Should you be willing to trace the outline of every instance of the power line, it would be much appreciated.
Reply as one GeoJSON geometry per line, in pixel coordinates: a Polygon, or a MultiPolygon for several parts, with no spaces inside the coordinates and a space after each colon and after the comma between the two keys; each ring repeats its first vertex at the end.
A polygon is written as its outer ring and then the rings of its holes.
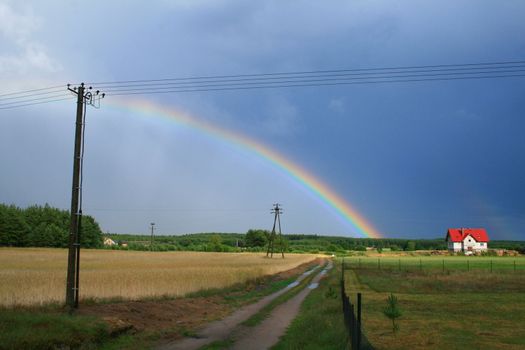
{"type": "MultiPolygon", "coordinates": [[[[512,78],[525,76],[525,61],[502,61],[498,62],[451,64],[395,67],[303,71],[209,76],[204,76],[177,78],[151,79],[90,83],[90,85],[101,87],[109,94],[115,96],[178,93],[218,91],[248,90],[282,88],[349,85],[403,83],[476,79],[512,78]]],[[[58,85],[51,87],[28,90],[0,95],[0,109],[9,109],[69,99],[67,98],[58,99],[64,94],[56,94],[61,91],[55,89],[63,85],[58,85]]]]}
{"type": "Polygon", "coordinates": [[[14,92],[8,93],[0,94],[0,97],[5,96],[15,95],[29,93],[39,91],[54,89],[59,88],[64,88],[65,86],[65,84],[61,85],[59,85],[42,88],[33,89],[21,91],[14,92]]]}
{"type": "Polygon", "coordinates": [[[175,80],[211,79],[248,77],[284,75],[303,74],[332,73],[367,71],[394,70],[425,69],[434,68],[457,67],[491,66],[515,64],[525,64],[525,61],[502,61],[500,62],[476,63],[454,64],[429,65],[413,66],[392,67],[372,68],[345,69],[333,70],[318,70],[308,71],[286,72],[261,73],[259,74],[245,74],[229,75],[207,76],[187,77],[177,78],[152,79],[136,80],[118,81],[102,82],[91,82],[86,84],[91,85],[106,85],[127,83],[150,82],[157,82],[175,80]]]}
{"type": "Polygon", "coordinates": [[[13,105],[30,102],[52,99],[60,97],[67,96],[66,92],[61,92],[61,93],[49,96],[44,97],[28,98],[22,100],[10,102],[4,102],[0,100],[0,107],[4,107],[6,106],[13,105]]]}
{"type": "MultiPolygon", "coordinates": [[[[257,85],[260,86],[274,86],[271,84],[306,83],[321,83],[335,81],[369,81],[373,79],[382,79],[388,83],[390,79],[405,78],[427,78],[443,76],[466,76],[474,74],[481,74],[478,72],[460,72],[458,73],[445,73],[423,74],[392,75],[373,77],[346,77],[342,76],[319,79],[306,79],[302,78],[293,80],[288,80],[286,79],[274,81],[256,81],[233,83],[213,83],[187,85],[179,86],[176,84],[168,86],[152,87],[143,87],[119,89],[117,88],[109,88],[105,91],[121,93],[122,92],[166,90],[177,88],[203,88],[226,87],[240,87],[257,85]]],[[[520,73],[525,72],[525,69],[521,69],[517,70],[509,70],[484,72],[482,76],[490,77],[494,74],[511,73],[520,73]]]]}
{"type": "Polygon", "coordinates": [[[64,92],[63,86],[62,88],[44,92],[36,92],[32,93],[29,95],[25,94],[21,94],[16,96],[4,97],[0,97],[0,101],[21,99],[26,98],[33,96],[37,96],[46,95],[52,94],[60,92],[64,92]]]}
{"type": "Polygon", "coordinates": [[[5,107],[1,107],[0,105],[0,110],[14,109],[15,108],[28,106],[33,105],[43,104],[48,103],[54,102],[68,100],[76,98],[72,96],[69,97],[67,97],[58,99],[54,99],[45,101],[37,102],[27,103],[11,106],[5,107]]]}
{"type": "MultiPolygon", "coordinates": [[[[87,83],[87,85],[117,85],[106,87],[109,89],[116,87],[125,87],[123,84],[133,83],[129,86],[139,86],[143,85],[137,83],[143,83],[146,85],[164,85],[160,82],[179,81],[187,81],[207,79],[212,79],[212,81],[228,81],[224,78],[246,78],[241,80],[266,79],[276,79],[287,78],[291,79],[296,76],[318,74],[323,76],[346,75],[353,72],[353,75],[392,74],[397,73],[406,73],[446,71],[471,70],[522,68],[524,67],[525,61],[504,61],[500,62],[476,63],[410,66],[394,67],[368,68],[328,70],[320,70],[289,72],[282,72],[251,74],[225,75],[175,78],[153,79],[100,82],[87,83]],[[356,74],[355,72],[361,72],[356,74]]],[[[65,85],[56,85],[51,87],[14,92],[0,95],[0,99],[3,96],[25,94],[38,91],[61,88],[65,85]]],[[[238,81],[236,80],[227,80],[230,81],[238,81]]]]}
{"type": "Polygon", "coordinates": [[[225,91],[240,90],[268,89],[275,88],[307,87],[318,86],[356,85],[373,84],[398,83],[434,81],[448,81],[459,80],[482,79],[503,78],[518,77],[525,77],[525,74],[515,74],[513,75],[500,75],[486,76],[464,77],[435,78],[423,79],[411,79],[393,80],[371,81],[334,82],[330,83],[317,83],[297,84],[275,85],[263,85],[255,86],[233,87],[209,88],[197,88],[179,89],[159,91],[146,91],[142,90],[137,92],[108,93],[108,95],[113,96],[138,95],[174,93],[193,92],[225,91]]]}
{"type": "Polygon", "coordinates": [[[239,209],[232,208],[228,209],[219,209],[215,208],[211,209],[193,208],[141,208],[104,208],[87,208],[86,210],[90,212],[166,212],[170,213],[175,212],[260,212],[266,210],[262,208],[256,209],[249,209],[245,208],[239,209]]]}
{"type": "MultiPolygon", "coordinates": [[[[516,66],[496,67],[490,67],[493,71],[480,71],[480,69],[487,69],[489,67],[477,68],[442,69],[438,70],[434,69],[428,70],[415,70],[403,72],[383,72],[361,73],[348,73],[304,75],[293,75],[274,77],[257,77],[233,79],[217,79],[209,80],[189,81],[150,83],[144,83],[140,84],[136,83],[118,85],[105,87],[105,91],[117,91],[124,90],[120,88],[160,87],[164,86],[168,87],[177,85],[181,85],[185,86],[194,84],[217,83],[251,82],[264,82],[273,80],[276,81],[284,79],[294,79],[294,80],[310,78],[324,78],[360,76],[370,76],[367,78],[383,78],[379,75],[387,75],[384,77],[388,77],[388,75],[406,73],[422,73],[456,71],[460,71],[453,73],[442,73],[438,75],[455,75],[478,74],[482,74],[499,73],[521,71],[523,70],[502,71],[504,70],[495,70],[493,69],[525,68],[525,65],[514,65],[516,66]],[[469,69],[470,72],[461,72],[469,69]]],[[[432,74],[421,74],[421,76],[430,75],[432,74]]],[[[413,76],[419,76],[417,74],[413,76]]]]}

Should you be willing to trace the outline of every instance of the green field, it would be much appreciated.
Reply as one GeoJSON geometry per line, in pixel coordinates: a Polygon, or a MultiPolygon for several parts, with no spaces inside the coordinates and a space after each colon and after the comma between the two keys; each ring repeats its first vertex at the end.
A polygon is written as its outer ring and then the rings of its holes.
{"type": "Polygon", "coordinates": [[[505,257],[444,257],[445,269],[443,269],[443,257],[428,257],[418,258],[410,257],[390,258],[369,258],[345,258],[345,281],[348,294],[351,296],[358,292],[363,292],[363,325],[365,333],[372,344],[378,349],[521,349],[525,347],[525,339],[522,334],[525,327],[525,259],[505,257]],[[382,314],[386,299],[391,292],[397,296],[403,315],[399,320],[400,330],[397,335],[393,335],[390,321],[382,314]],[[492,260],[492,274],[489,268],[492,260]],[[517,267],[514,271],[514,260],[517,267]]]}
{"type": "Polygon", "coordinates": [[[364,256],[360,257],[349,257],[343,258],[347,267],[358,268],[381,269],[409,271],[420,270],[427,270],[456,271],[461,270],[465,271],[476,270],[481,270],[489,272],[513,271],[525,273],[525,257],[521,256],[515,257],[474,256],[397,256],[377,257],[364,256]]]}

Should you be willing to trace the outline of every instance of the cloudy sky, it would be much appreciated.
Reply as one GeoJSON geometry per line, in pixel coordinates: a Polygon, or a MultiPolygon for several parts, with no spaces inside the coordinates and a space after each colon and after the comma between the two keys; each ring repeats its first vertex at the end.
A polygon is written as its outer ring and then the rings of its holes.
{"type": "MultiPolygon", "coordinates": [[[[83,81],[116,81],[185,77],[517,61],[525,61],[525,1],[415,1],[148,1],[0,1],[0,94],[83,81]]],[[[523,239],[525,235],[525,77],[510,78],[182,93],[133,96],[172,109],[263,144],[327,184],[385,237],[441,237],[448,227],[485,227],[493,239],[523,239]]],[[[84,212],[96,217],[104,231],[123,233],[147,233],[150,221],[156,223],[159,235],[199,232],[244,232],[250,228],[272,228],[271,204],[278,201],[284,206],[283,233],[308,233],[359,236],[358,230],[349,222],[342,221],[329,206],[278,167],[249,150],[191,127],[116,107],[115,98],[109,94],[99,109],[87,109],[84,185],[84,212]]],[[[70,201],[75,101],[71,100],[0,110],[0,202],[22,206],[47,203],[68,210],[70,201]]]]}

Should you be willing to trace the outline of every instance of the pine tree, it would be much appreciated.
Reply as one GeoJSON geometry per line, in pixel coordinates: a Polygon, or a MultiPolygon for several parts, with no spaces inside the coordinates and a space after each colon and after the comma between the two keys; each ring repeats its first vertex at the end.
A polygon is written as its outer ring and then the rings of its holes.
{"type": "Polygon", "coordinates": [[[391,319],[393,332],[395,334],[397,333],[399,329],[399,325],[396,323],[396,319],[402,316],[402,312],[401,311],[398,307],[398,302],[397,297],[396,297],[391,293],[389,297],[388,297],[386,301],[387,305],[383,310],[384,315],[390,319],[391,319]]]}

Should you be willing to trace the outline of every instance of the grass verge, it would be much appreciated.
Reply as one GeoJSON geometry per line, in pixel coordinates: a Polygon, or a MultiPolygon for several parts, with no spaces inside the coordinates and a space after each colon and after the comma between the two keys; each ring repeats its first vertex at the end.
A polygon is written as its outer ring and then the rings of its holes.
{"type": "Polygon", "coordinates": [[[212,343],[202,347],[198,350],[220,350],[227,349],[233,345],[234,344],[233,340],[229,339],[224,340],[216,341],[212,343]]]}
{"type": "Polygon", "coordinates": [[[286,333],[272,349],[277,350],[300,349],[312,350],[317,349],[347,349],[348,339],[343,318],[339,288],[340,274],[340,265],[336,265],[327,275],[319,285],[319,287],[315,289],[307,296],[302,305],[299,313],[290,326],[286,333]]]}
{"type": "Polygon", "coordinates": [[[49,313],[27,310],[0,310],[0,349],[44,349],[67,348],[98,348],[104,342],[109,340],[110,336],[106,324],[101,321],[91,317],[84,317],[72,316],[58,312],[49,313]]]}

